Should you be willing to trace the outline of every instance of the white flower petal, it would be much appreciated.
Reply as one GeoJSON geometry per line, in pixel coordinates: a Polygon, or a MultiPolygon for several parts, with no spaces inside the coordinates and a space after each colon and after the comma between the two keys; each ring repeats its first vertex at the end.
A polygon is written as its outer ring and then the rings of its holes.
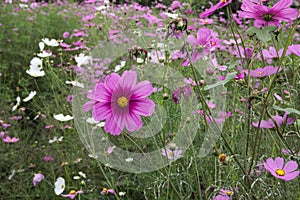
{"type": "Polygon", "coordinates": [[[69,115],[64,116],[63,114],[56,114],[58,115],[54,115],[54,118],[59,121],[68,121],[73,119],[73,117],[69,115]]]}
{"type": "Polygon", "coordinates": [[[29,96],[22,100],[25,102],[28,102],[30,100],[36,95],[36,91],[31,91],[33,92],[30,92],[29,96]]]}
{"type": "Polygon", "coordinates": [[[62,194],[65,188],[65,179],[61,177],[60,177],[56,180],[55,185],[54,191],[56,195],[58,195],[62,194]]]}
{"type": "Polygon", "coordinates": [[[72,84],[74,86],[81,87],[79,88],[84,88],[84,84],[83,83],[79,83],[79,82],[75,80],[76,81],[66,81],[66,84],[72,84]]]}

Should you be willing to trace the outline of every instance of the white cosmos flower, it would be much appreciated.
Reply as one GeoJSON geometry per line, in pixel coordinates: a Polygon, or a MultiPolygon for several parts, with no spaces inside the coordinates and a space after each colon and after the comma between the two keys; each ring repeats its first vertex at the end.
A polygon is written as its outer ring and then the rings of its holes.
{"type": "Polygon", "coordinates": [[[119,196],[124,196],[126,193],[127,192],[119,192],[119,196]]]}
{"type": "Polygon", "coordinates": [[[59,121],[68,121],[73,119],[73,117],[69,115],[64,116],[63,114],[59,114],[55,115],[54,113],[54,118],[59,121]]]}
{"type": "Polygon", "coordinates": [[[49,40],[48,38],[45,38],[41,40],[46,44],[46,45],[54,47],[59,46],[59,42],[58,44],[57,40],[53,39],[49,40]]]}
{"type": "Polygon", "coordinates": [[[61,177],[57,178],[57,179],[55,183],[55,186],[54,191],[56,195],[58,195],[62,194],[65,188],[65,179],[61,177]]]}
{"type": "Polygon", "coordinates": [[[42,67],[38,67],[38,66],[31,65],[29,70],[25,70],[27,71],[25,72],[31,76],[36,77],[40,77],[45,76],[45,73],[42,69],[42,67]]]}
{"type": "Polygon", "coordinates": [[[79,174],[79,175],[86,179],[86,174],[81,171],[77,173],[79,174]]]}
{"type": "Polygon", "coordinates": [[[100,11],[108,9],[107,8],[107,7],[103,5],[95,8],[97,9],[95,10],[100,11]]]}
{"type": "Polygon", "coordinates": [[[99,127],[104,127],[105,123],[106,122],[101,122],[96,125],[99,127]]]}
{"type": "Polygon", "coordinates": [[[74,176],[73,179],[75,180],[79,180],[80,178],[80,176],[74,176]]]}
{"type": "Polygon", "coordinates": [[[128,158],[124,160],[127,162],[132,162],[133,160],[133,158],[128,158]]]}
{"type": "Polygon", "coordinates": [[[42,51],[42,53],[39,53],[36,55],[42,58],[49,57],[52,55],[52,52],[49,52],[49,53],[45,51],[42,51]]]}
{"type": "Polygon", "coordinates": [[[20,104],[21,100],[19,96],[16,98],[17,103],[12,107],[12,111],[15,111],[20,104]]]}
{"type": "Polygon", "coordinates": [[[84,88],[84,84],[83,83],[79,83],[76,79],[75,81],[66,81],[66,84],[72,84],[74,86],[81,87],[79,88],[84,88]]]}
{"type": "Polygon", "coordinates": [[[30,67],[33,66],[37,67],[40,66],[42,67],[42,62],[43,62],[40,58],[36,57],[34,57],[30,62],[30,67]]]}
{"type": "Polygon", "coordinates": [[[165,14],[169,17],[175,19],[179,18],[178,17],[178,14],[175,14],[166,12],[165,14]]]}
{"type": "Polygon", "coordinates": [[[87,123],[92,124],[96,124],[100,122],[98,121],[96,121],[92,116],[91,118],[87,118],[86,121],[87,123]]]}
{"type": "Polygon", "coordinates": [[[77,66],[85,65],[92,61],[92,57],[90,56],[86,56],[82,53],[80,54],[78,55],[80,56],[75,56],[75,61],[77,62],[77,66]]]}
{"type": "Polygon", "coordinates": [[[40,51],[43,51],[45,46],[45,43],[43,42],[39,42],[39,45],[40,51]]]}
{"type": "Polygon", "coordinates": [[[120,65],[118,65],[116,66],[114,71],[117,72],[122,68],[125,66],[126,62],[127,61],[121,61],[120,65]]]}
{"type": "Polygon", "coordinates": [[[25,102],[28,102],[30,100],[36,95],[36,91],[31,91],[33,92],[30,92],[29,96],[22,100],[25,102]]]}

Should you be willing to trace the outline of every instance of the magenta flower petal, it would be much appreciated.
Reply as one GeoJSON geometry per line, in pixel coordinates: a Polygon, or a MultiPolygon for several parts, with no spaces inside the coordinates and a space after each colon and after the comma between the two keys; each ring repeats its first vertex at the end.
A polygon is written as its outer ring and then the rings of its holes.
{"type": "Polygon", "coordinates": [[[125,120],[125,125],[128,131],[132,132],[137,130],[141,128],[142,126],[142,122],[141,117],[133,112],[132,112],[125,118],[126,122],[125,120]]]}
{"type": "Polygon", "coordinates": [[[109,102],[111,99],[111,95],[112,91],[102,83],[98,83],[96,86],[94,94],[94,98],[95,100],[100,102],[104,101],[109,102]]]}
{"type": "Polygon", "coordinates": [[[121,87],[125,90],[129,92],[133,90],[133,89],[136,85],[137,80],[137,76],[136,72],[132,71],[124,71],[122,76],[119,82],[119,87],[121,87]]]}
{"type": "Polygon", "coordinates": [[[275,158],[275,162],[277,169],[282,169],[284,164],[284,159],[280,157],[276,157],[278,158],[275,158]]]}
{"type": "Polygon", "coordinates": [[[284,176],[284,178],[282,178],[283,180],[287,181],[295,179],[298,175],[299,175],[300,171],[294,171],[296,172],[291,172],[284,176]]]}
{"type": "Polygon", "coordinates": [[[288,161],[283,169],[287,172],[289,172],[287,173],[291,172],[295,171],[298,167],[298,166],[297,162],[293,161],[289,161],[289,163],[288,161]]]}
{"type": "Polygon", "coordinates": [[[93,118],[98,121],[101,121],[105,119],[111,115],[112,114],[111,107],[111,103],[109,102],[101,102],[97,103],[94,107],[93,114],[93,118]]]}
{"type": "Polygon", "coordinates": [[[136,114],[138,115],[149,116],[153,114],[155,107],[155,103],[151,100],[144,98],[139,100],[130,102],[130,106],[132,111],[136,114]]]}
{"type": "Polygon", "coordinates": [[[186,41],[193,46],[196,46],[198,44],[197,40],[193,35],[189,35],[188,37],[187,35],[186,41]]]}
{"type": "Polygon", "coordinates": [[[106,77],[105,81],[105,85],[111,90],[109,91],[113,91],[115,90],[120,79],[120,77],[117,73],[114,73],[110,74],[110,75],[106,77]]]}
{"type": "Polygon", "coordinates": [[[114,120],[114,118],[111,114],[107,119],[106,117],[106,121],[104,126],[104,130],[107,132],[111,133],[113,135],[117,135],[121,134],[122,130],[121,128],[120,130],[120,128],[114,120]]]}
{"type": "Polygon", "coordinates": [[[148,81],[143,81],[139,83],[135,86],[135,87],[132,92],[132,94],[130,98],[132,100],[141,98],[145,98],[149,96],[153,91],[153,89],[152,84],[148,81]]]}

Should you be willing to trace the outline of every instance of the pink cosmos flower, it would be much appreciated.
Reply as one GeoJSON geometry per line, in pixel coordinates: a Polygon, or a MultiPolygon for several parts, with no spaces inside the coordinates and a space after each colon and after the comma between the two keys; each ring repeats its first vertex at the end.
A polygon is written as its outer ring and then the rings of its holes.
{"type": "Polygon", "coordinates": [[[175,160],[183,156],[182,154],[182,150],[179,150],[178,146],[175,146],[171,147],[173,145],[170,145],[170,147],[166,147],[167,148],[162,149],[162,155],[167,157],[167,158],[171,160],[175,160]]]}
{"type": "Polygon", "coordinates": [[[240,17],[243,18],[251,18],[255,19],[254,22],[254,26],[258,27],[259,28],[265,26],[276,26],[281,27],[281,22],[284,21],[292,23],[292,20],[296,19],[298,15],[298,11],[297,9],[289,8],[289,7],[293,2],[293,0],[281,0],[274,5],[274,6],[270,8],[262,4],[256,3],[252,1],[248,0],[244,0],[242,5],[241,8],[243,11],[238,11],[240,17]]]}
{"type": "Polygon", "coordinates": [[[191,88],[188,86],[184,86],[186,87],[180,87],[173,91],[172,96],[173,101],[177,104],[178,104],[181,99],[181,98],[183,95],[184,93],[186,100],[188,99],[192,92],[191,88]]]}
{"type": "Polygon", "coordinates": [[[15,137],[12,138],[8,136],[6,136],[3,140],[4,142],[9,143],[14,143],[18,141],[20,139],[15,137]]]}
{"type": "Polygon", "coordinates": [[[294,44],[288,47],[288,52],[291,53],[296,54],[294,55],[300,56],[300,44],[296,44],[295,46],[294,44]]]}
{"type": "Polygon", "coordinates": [[[53,161],[54,161],[54,158],[50,155],[46,156],[42,159],[46,162],[53,161]]]}
{"type": "Polygon", "coordinates": [[[124,71],[121,77],[116,73],[113,73],[107,76],[104,83],[99,83],[96,85],[93,93],[88,94],[88,96],[91,100],[84,105],[84,110],[87,111],[93,108],[92,114],[94,119],[98,121],[106,120],[104,130],[114,135],[119,135],[126,125],[127,130],[131,132],[138,130],[142,127],[142,121],[140,116],[149,116],[153,114],[155,106],[155,103],[151,100],[147,98],[153,91],[153,87],[149,81],[143,81],[137,84],[137,75],[135,71],[124,71]]]}
{"type": "Polygon", "coordinates": [[[282,180],[287,181],[294,179],[299,175],[300,171],[295,171],[298,169],[298,165],[297,162],[293,161],[289,161],[284,165],[284,159],[280,157],[276,157],[274,161],[272,158],[268,158],[266,162],[264,164],[265,169],[268,171],[275,177],[282,180]]]}
{"type": "Polygon", "coordinates": [[[233,191],[229,190],[221,189],[218,195],[214,197],[214,200],[231,200],[231,196],[235,193],[233,191]]]}
{"type": "Polygon", "coordinates": [[[187,42],[194,47],[191,53],[191,58],[192,62],[194,62],[199,59],[205,56],[209,53],[211,48],[211,44],[210,40],[211,38],[212,32],[210,29],[204,28],[200,28],[197,33],[197,37],[196,39],[193,35],[189,35],[186,39],[187,42]]]}
{"type": "Polygon", "coordinates": [[[105,195],[109,193],[111,194],[115,194],[115,191],[112,189],[103,188],[103,190],[101,192],[102,195],[105,195]]]}
{"type": "Polygon", "coordinates": [[[44,175],[40,173],[37,174],[36,173],[33,179],[33,185],[36,186],[44,179],[44,175]]]}
{"type": "MultiPolygon", "coordinates": [[[[286,112],[283,117],[276,115],[277,116],[272,116],[272,119],[267,120],[269,121],[263,120],[261,121],[260,128],[264,128],[267,129],[275,128],[276,126],[274,122],[272,121],[275,121],[278,127],[280,126],[284,123],[286,123],[288,125],[292,124],[295,120],[295,117],[291,117],[287,118],[288,113],[286,112]]],[[[260,123],[257,122],[253,122],[252,125],[257,128],[258,128],[258,124],[260,123]]]]}
{"type": "Polygon", "coordinates": [[[201,18],[205,18],[211,15],[217,10],[231,3],[233,1],[231,0],[220,0],[217,4],[212,6],[208,9],[207,9],[202,13],[200,13],[199,17],[201,18]]]}
{"type": "Polygon", "coordinates": [[[77,190],[71,190],[69,194],[61,194],[62,197],[69,197],[70,199],[74,199],[77,194],[80,194],[84,192],[81,190],[75,191],[77,190]]]}
{"type": "Polygon", "coordinates": [[[272,61],[272,59],[281,57],[283,52],[283,48],[278,51],[273,47],[271,47],[273,46],[269,47],[269,50],[265,49],[262,50],[263,56],[264,58],[267,62],[269,65],[272,61]]]}
{"type": "MultiPolygon", "coordinates": [[[[267,66],[263,68],[258,68],[254,70],[251,70],[250,75],[252,77],[257,77],[259,78],[275,74],[277,70],[277,68],[272,66],[267,66]]],[[[282,69],[282,67],[280,67],[279,71],[283,70],[282,69]]]]}

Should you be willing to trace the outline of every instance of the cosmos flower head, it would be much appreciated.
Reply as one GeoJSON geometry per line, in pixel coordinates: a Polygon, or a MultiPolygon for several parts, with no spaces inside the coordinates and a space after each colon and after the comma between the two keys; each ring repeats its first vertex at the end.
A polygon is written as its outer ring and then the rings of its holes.
{"type": "Polygon", "coordinates": [[[292,180],[294,179],[299,175],[300,171],[296,170],[298,169],[298,165],[297,162],[293,161],[288,161],[284,166],[284,159],[280,157],[276,157],[274,161],[272,158],[268,158],[264,164],[265,169],[270,172],[273,176],[279,179],[286,181],[292,180]]]}
{"type": "Polygon", "coordinates": [[[35,174],[35,175],[33,179],[33,185],[36,186],[45,178],[43,174],[39,173],[35,174]]]}
{"type": "MultiPolygon", "coordinates": [[[[271,66],[267,66],[263,68],[258,68],[254,70],[251,70],[250,72],[250,76],[253,77],[261,78],[264,77],[271,75],[276,74],[276,72],[278,68],[276,67],[271,66]]],[[[282,67],[280,67],[278,71],[280,72],[282,69],[282,67]]]]}
{"type": "Polygon", "coordinates": [[[152,84],[148,81],[143,81],[137,84],[137,73],[134,71],[124,71],[121,77],[118,73],[113,73],[107,76],[104,83],[97,83],[93,92],[88,95],[88,98],[92,100],[88,102],[84,105],[84,110],[87,111],[92,109],[93,118],[98,121],[106,120],[104,127],[105,131],[114,135],[120,135],[124,128],[131,132],[138,130],[142,127],[142,121],[141,116],[149,116],[153,114],[155,106],[155,103],[151,100],[147,98],[153,91],[152,84]]]}
{"type": "Polygon", "coordinates": [[[254,26],[260,28],[266,26],[274,26],[281,27],[281,22],[283,21],[287,22],[292,23],[292,20],[296,19],[298,15],[298,10],[293,8],[289,8],[293,2],[293,0],[281,0],[276,3],[273,7],[269,7],[259,3],[259,2],[251,0],[244,0],[241,7],[242,11],[238,11],[240,17],[243,18],[250,18],[254,19],[254,26]]]}
{"type": "MultiPolygon", "coordinates": [[[[262,120],[260,124],[260,128],[267,129],[276,128],[276,124],[279,128],[283,123],[286,123],[288,125],[292,124],[295,120],[295,117],[289,117],[288,119],[288,113],[286,112],[283,117],[276,115],[277,116],[272,116],[272,118],[266,121],[267,120],[262,120]]],[[[259,122],[253,122],[252,125],[257,128],[258,128],[258,126],[259,122]]]]}
{"type": "Polygon", "coordinates": [[[204,11],[205,12],[200,13],[199,17],[201,18],[205,18],[211,15],[217,10],[225,6],[226,6],[232,2],[232,0],[220,0],[217,4],[212,6],[204,11]]]}

